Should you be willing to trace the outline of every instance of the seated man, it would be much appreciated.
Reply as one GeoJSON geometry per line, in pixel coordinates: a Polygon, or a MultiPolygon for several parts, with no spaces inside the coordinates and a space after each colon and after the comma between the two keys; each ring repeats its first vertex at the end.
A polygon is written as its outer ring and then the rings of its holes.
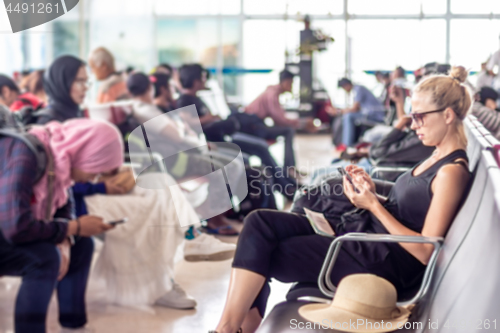
{"type": "Polygon", "coordinates": [[[478,94],[478,100],[473,105],[472,111],[472,115],[476,116],[479,121],[483,124],[485,128],[491,132],[493,136],[500,140],[500,113],[497,109],[497,100],[499,96],[497,92],[493,89],[489,87],[482,87],[478,94]]]}
{"type": "Polygon", "coordinates": [[[208,73],[200,64],[189,64],[187,65],[183,65],[179,70],[179,77],[182,88],[181,93],[176,103],[178,108],[181,108],[190,105],[195,105],[197,110],[202,129],[206,137],[207,141],[220,142],[224,142],[224,136],[233,134],[237,130],[239,129],[239,122],[235,119],[231,117],[223,121],[219,116],[214,116],[202,100],[196,95],[198,91],[206,89],[205,85],[208,73]]]}
{"type": "MultiPolygon", "coordinates": [[[[206,89],[205,85],[206,79],[206,71],[199,65],[184,65],[179,70],[180,79],[183,87],[183,93],[175,103],[177,108],[183,107],[194,104],[198,113],[203,131],[208,141],[224,142],[224,136],[229,136],[235,133],[238,128],[242,130],[240,126],[240,121],[233,116],[228,117],[228,119],[224,120],[217,116],[213,116],[211,111],[207,106],[196,94],[200,90],[206,89]]],[[[242,151],[250,155],[258,156],[264,165],[271,169],[275,183],[280,185],[281,189],[280,193],[286,197],[292,199],[295,192],[297,183],[293,176],[288,175],[288,169],[284,170],[286,166],[294,166],[293,151],[291,144],[293,137],[293,129],[285,128],[279,132],[288,137],[290,133],[290,149],[293,162],[289,165],[287,164],[287,156],[285,152],[285,166],[282,170],[278,165],[270,153],[266,142],[259,142],[260,139],[255,140],[243,138],[240,136],[232,136],[231,141],[239,146],[242,151]]],[[[157,96],[155,104],[164,110],[163,105],[166,103],[160,99],[163,91],[166,100],[168,93],[163,86],[157,85],[156,88],[162,92],[156,92],[157,96]]],[[[260,136],[252,130],[246,133],[253,135],[260,136]]],[[[262,122],[262,126],[267,127],[262,122]]],[[[271,138],[275,138],[279,135],[277,135],[271,138]]]]}
{"type": "Polygon", "coordinates": [[[112,54],[104,47],[100,47],[91,52],[89,59],[89,65],[97,80],[101,82],[98,93],[97,99],[97,103],[101,104],[130,98],[125,82],[121,74],[116,72],[114,58],[112,54]]]}
{"type": "Polygon", "coordinates": [[[347,93],[354,92],[354,103],[352,107],[341,110],[336,110],[338,115],[339,113],[343,115],[342,131],[343,131],[342,139],[344,146],[351,147],[356,143],[356,120],[365,120],[382,123],[384,121],[385,113],[385,108],[375,96],[365,87],[361,85],[353,84],[348,78],[342,78],[338,83],[338,87],[343,88],[347,93]]]}
{"type": "Polygon", "coordinates": [[[241,131],[269,140],[273,140],[282,135],[285,139],[284,168],[288,170],[289,167],[295,167],[296,162],[293,147],[293,140],[295,131],[299,126],[299,119],[290,119],[286,117],[285,112],[279,101],[279,96],[284,93],[292,91],[293,81],[293,74],[287,70],[283,70],[280,74],[279,79],[279,84],[270,86],[251,103],[245,109],[245,113],[254,117],[240,117],[245,121],[239,120],[242,122],[241,131]],[[275,122],[273,127],[267,126],[263,120],[269,116],[275,122]]]}

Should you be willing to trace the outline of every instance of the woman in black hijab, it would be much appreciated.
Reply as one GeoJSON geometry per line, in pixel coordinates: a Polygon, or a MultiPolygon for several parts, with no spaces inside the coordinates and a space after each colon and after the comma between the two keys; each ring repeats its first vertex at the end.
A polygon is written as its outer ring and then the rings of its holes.
{"type": "Polygon", "coordinates": [[[87,89],[87,85],[88,77],[85,64],[82,60],[72,56],[67,55],[59,57],[53,62],[45,73],[43,79],[43,85],[46,93],[49,99],[49,105],[45,110],[41,111],[37,121],[38,124],[44,124],[50,121],[55,120],[62,122],[72,118],[77,118],[82,116],[79,106],[84,100],[87,89]]]}

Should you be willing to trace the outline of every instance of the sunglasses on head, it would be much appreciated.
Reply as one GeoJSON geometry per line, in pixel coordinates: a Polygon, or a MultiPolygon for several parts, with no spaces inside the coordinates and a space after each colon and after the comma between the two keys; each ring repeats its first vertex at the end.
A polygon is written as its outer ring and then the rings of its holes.
{"type": "Polygon", "coordinates": [[[418,127],[422,127],[424,124],[424,119],[425,115],[433,113],[441,112],[445,111],[447,107],[444,108],[436,110],[421,112],[412,112],[408,114],[411,116],[412,120],[418,127]]]}

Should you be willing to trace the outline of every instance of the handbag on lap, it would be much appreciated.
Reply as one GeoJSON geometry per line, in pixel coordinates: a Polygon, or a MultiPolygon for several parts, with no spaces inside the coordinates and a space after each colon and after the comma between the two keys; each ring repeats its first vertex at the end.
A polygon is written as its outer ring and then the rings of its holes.
{"type": "Polygon", "coordinates": [[[304,208],[306,208],[312,211],[323,213],[328,220],[333,219],[338,219],[346,212],[357,209],[344,194],[343,187],[343,179],[339,174],[322,181],[319,185],[314,185],[300,188],[295,195],[291,209],[291,212],[305,215],[304,208]]]}

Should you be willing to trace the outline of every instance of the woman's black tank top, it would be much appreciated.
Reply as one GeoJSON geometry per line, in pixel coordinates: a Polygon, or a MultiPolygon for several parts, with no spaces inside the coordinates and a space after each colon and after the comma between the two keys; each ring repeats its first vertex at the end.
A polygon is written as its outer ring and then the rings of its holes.
{"type": "Polygon", "coordinates": [[[459,163],[456,159],[463,159],[468,162],[466,151],[462,150],[456,150],[439,160],[422,173],[416,176],[412,175],[415,169],[420,163],[400,176],[393,187],[388,196],[388,200],[384,205],[393,216],[404,225],[412,230],[420,233],[423,227],[428,210],[429,209],[432,197],[431,185],[432,181],[441,167],[447,164],[459,163]]]}

